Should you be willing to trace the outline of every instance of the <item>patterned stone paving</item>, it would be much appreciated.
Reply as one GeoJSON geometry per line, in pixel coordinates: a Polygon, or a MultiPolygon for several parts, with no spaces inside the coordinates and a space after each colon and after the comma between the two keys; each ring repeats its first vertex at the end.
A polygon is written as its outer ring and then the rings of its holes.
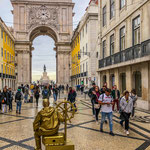
{"type": "MultiPolygon", "coordinates": [[[[124,129],[120,126],[119,121],[119,113],[114,113],[114,130],[115,136],[113,137],[109,135],[109,129],[108,125],[104,125],[104,133],[99,132],[100,125],[97,125],[91,113],[91,105],[89,100],[85,100],[79,97],[77,102],[78,110],[72,122],[68,124],[68,137],[75,145],[75,150],[136,150],[150,150],[150,123],[145,121],[145,118],[150,118],[150,112],[145,111],[141,110],[136,110],[136,118],[133,120],[131,120],[130,129],[130,136],[127,137],[124,132],[124,129]]],[[[35,103],[31,104],[23,104],[22,109],[22,114],[16,116],[15,111],[4,114],[0,114],[0,150],[34,150],[35,143],[34,142],[33,132],[32,125],[34,118],[37,113],[42,107],[41,100],[40,101],[40,106],[38,109],[35,107],[35,103]]],[[[63,129],[63,125],[61,125],[61,132],[63,129]]],[[[15,110],[15,102],[13,105],[15,110]]],[[[53,101],[51,98],[51,103],[53,101]]],[[[44,150],[44,146],[43,149],[44,150]]]]}

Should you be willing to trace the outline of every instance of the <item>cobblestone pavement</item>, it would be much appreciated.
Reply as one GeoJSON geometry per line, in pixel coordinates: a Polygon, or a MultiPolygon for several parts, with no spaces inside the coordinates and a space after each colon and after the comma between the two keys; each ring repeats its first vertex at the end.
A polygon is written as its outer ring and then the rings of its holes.
{"type": "MultiPolygon", "coordinates": [[[[114,130],[115,136],[113,137],[109,135],[109,128],[108,124],[104,124],[104,133],[99,132],[100,125],[97,125],[91,113],[91,104],[89,100],[86,100],[82,97],[77,97],[77,103],[78,111],[75,116],[71,123],[68,124],[68,139],[72,141],[75,145],[75,150],[136,150],[150,150],[150,121],[149,123],[150,116],[150,112],[145,111],[141,110],[136,110],[136,118],[133,120],[131,120],[130,127],[130,136],[127,137],[119,123],[119,114],[114,112],[114,130]]],[[[31,104],[23,104],[22,109],[22,115],[16,115],[15,111],[5,114],[0,114],[0,150],[24,150],[28,149],[29,150],[33,150],[35,145],[34,141],[32,125],[34,118],[37,113],[42,107],[41,100],[40,101],[40,105],[38,109],[35,107],[35,103],[31,104]]],[[[13,105],[15,110],[15,102],[13,105]]],[[[51,97],[51,104],[53,100],[51,97]]],[[[63,127],[61,124],[61,131],[63,127]]],[[[58,100],[62,102],[62,99],[58,100]]]]}

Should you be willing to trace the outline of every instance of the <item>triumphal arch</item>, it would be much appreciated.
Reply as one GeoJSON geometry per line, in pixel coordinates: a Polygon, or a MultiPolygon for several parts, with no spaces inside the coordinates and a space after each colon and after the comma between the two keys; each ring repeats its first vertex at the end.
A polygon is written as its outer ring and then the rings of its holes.
{"type": "Polygon", "coordinates": [[[70,53],[71,49],[70,45],[73,28],[73,9],[74,5],[71,0],[10,0],[13,6],[14,28],[14,35],[16,39],[15,49],[17,53],[16,55],[16,59],[18,66],[18,85],[22,84],[27,84],[31,83],[32,79],[32,49],[33,51],[32,43],[34,39],[38,36],[43,35],[47,35],[51,37],[55,42],[55,46],[54,50],[56,50],[56,76],[58,84],[65,84],[69,83],[70,71],[69,72],[70,53]]]}

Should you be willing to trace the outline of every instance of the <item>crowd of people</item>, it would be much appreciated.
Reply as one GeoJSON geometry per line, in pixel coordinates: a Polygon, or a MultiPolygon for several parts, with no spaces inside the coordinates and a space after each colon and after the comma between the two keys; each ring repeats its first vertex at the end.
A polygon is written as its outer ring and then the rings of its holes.
{"type": "Polygon", "coordinates": [[[137,99],[136,90],[134,89],[130,92],[126,90],[121,95],[119,90],[118,90],[116,85],[114,85],[112,91],[111,89],[107,87],[107,83],[105,83],[101,89],[94,83],[93,82],[92,87],[89,91],[88,94],[91,100],[92,108],[92,113],[98,125],[99,123],[99,119],[98,117],[101,110],[101,119],[100,128],[100,132],[103,132],[103,124],[106,123],[107,123],[106,117],[108,118],[109,122],[110,131],[110,135],[114,136],[113,129],[113,112],[115,111],[119,113],[120,113],[120,125],[123,126],[124,121],[125,123],[125,131],[128,136],[129,134],[129,124],[130,116],[134,117],[136,104],[137,99]],[[115,109],[115,105],[117,106],[116,111],[115,109]]]}

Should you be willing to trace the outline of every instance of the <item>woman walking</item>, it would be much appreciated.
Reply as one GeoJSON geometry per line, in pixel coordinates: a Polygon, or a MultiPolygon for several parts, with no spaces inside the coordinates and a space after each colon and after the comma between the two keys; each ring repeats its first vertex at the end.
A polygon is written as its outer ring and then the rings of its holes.
{"type": "MultiPolygon", "coordinates": [[[[77,94],[75,90],[72,89],[72,87],[69,87],[68,100],[69,101],[73,104],[76,109],[76,104],[75,103],[77,94]]],[[[78,109],[74,110],[77,111],[77,110],[78,109]]],[[[72,112],[72,107],[71,110],[72,112]]]]}
{"type": "Polygon", "coordinates": [[[136,91],[135,89],[132,89],[131,93],[131,97],[133,101],[133,107],[132,114],[132,118],[134,118],[135,112],[135,108],[137,104],[136,102],[138,97],[137,98],[136,91]]]}
{"type": "Polygon", "coordinates": [[[40,91],[38,85],[35,90],[35,92],[34,96],[36,100],[36,107],[38,107],[38,104],[40,95],[40,91]]]}
{"type": "Polygon", "coordinates": [[[9,103],[9,94],[8,96],[7,88],[5,88],[3,89],[2,98],[2,113],[6,113],[5,112],[7,113],[7,106],[9,103]]]}
{"type": "Polygon", "coordinates": [[[100,96],[100,91],[98,86],[96,86],[93,92],[91,93],[93,93],[92,96],[92,100],[94,103],[95,113],[96,123],[99,124],[98,121],[98,116],[100,111],[100,107],[101,109],[99,102],[98,104],[98,100],[100,96]]]}
{"type": "Polygon", "coordinates": [[[129,121],[130,117],[133,107],[133,101],[131,97],[129,96],[129,92],[127,91],[123,94],[126,95],[122,97],[120,103],[121,115],[124,119],[125,120],[121,120],[120,123],[123,127],[123,121],[125,121],[125,131],[128,136],[129,134],[129,130],[128,132],[129,128],[129,121]]]}

